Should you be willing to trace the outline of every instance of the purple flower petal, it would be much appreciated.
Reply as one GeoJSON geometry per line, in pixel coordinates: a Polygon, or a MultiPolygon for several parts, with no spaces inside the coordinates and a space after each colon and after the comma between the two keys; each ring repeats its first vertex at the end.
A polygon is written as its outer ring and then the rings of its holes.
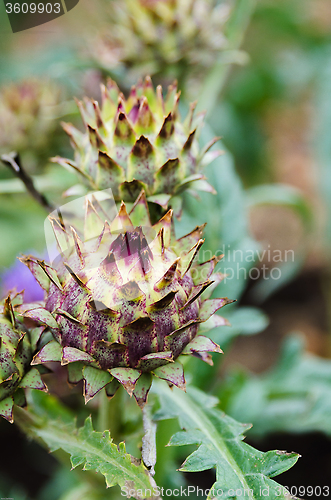
{"type": "Polygon", "coordinates": [[[17,259],[14,264],[0,276],[0,297],[6,296],[7,292],[16,290],[18,292],[24,290],[24,298],[25,302],[32,302],[39,301],[44,299],[44,292],[28,268],[17,259]]]}

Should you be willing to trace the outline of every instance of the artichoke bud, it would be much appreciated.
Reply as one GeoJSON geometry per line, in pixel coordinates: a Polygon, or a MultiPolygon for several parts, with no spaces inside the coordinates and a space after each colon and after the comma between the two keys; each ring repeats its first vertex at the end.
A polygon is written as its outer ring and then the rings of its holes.
{"type": "Polygon", "coordinates": [[[0,305],[0,415],[12,423],[13,421],[13,409],[14,403],[23,407],[25,403],[24,389],[31,388],[43,390],[48,390],[42,379],[38,369],[30,366],[33,356],[37,350],[37,344],[45,327],[36,326],[35,328],[27,329],[23,323],[17,318],[17,310],[23,307],[22,294],[18,294],[12,298],[9,295],[0,305]]]}
{"type": "Polygon", "coordinates": [[[185,121],[181,120],[178,110],[179,93],[176,84],[170,86],[164,99],[160,85],[155,91],[150,78],[148,76],[144,82],[132,88],[129,96],[126,100],[114,82],[110,81],[102,89],[102,101],[101,106],[95,101],[86,98],[78,104],[85,127],[85,132],[79,132],[71,123],[63,125],[71,140],[75,155],[74,160],[55,157],[53,161],[77,172],[91,190],[101,190],[111,188],[116,202],[122,201],[133,203],[142,189],[146,192],[147,202],[159,204],[165,211],[169,204],[175,209],[175,216],[181,216],[181,192],[188,189],[192,192],[201,191],[215,192],[202,173],[203,168],[220,154],[220,151],[208,151],[215,140],[201,150],[198,143],[198,134],[201,124],[201,114],[194,118],[194,104],[190,109],[189,114],[185,121]]]}
{"type": "Polygon", "coordinates": [[[54,132],[58,124],[55,119],[56,107],[60,105],[62,97],[61,96],[62,90],[56,85],[50,82],[31,78],[20,82],[4,86],[0,88],[0,128],[1,132],[0,141],[0,154],[7,154],[14,151],[23,156],[24,163],[32,172],[36,171],[36,167],[39,163],[42,164],[48,159],[44,152],[54,145],[54,132]],[[31,144],[33,144],[33,153],[32,151],[31,144]]]}
{"type": "Polygon", "coordinates": [[[125,68],[125,73],[129,81],[150,72],[161,78],[169,77],[185,79],[190,81],[185,86],[189,92],[196,88],[202,74],[210,69],[223,51],[227,50],[228,58],[230,45],[226,35],[226,24],[232,9],[233,15],[235,11],[229,1],[201,0],[113,0],[109,11],[105,11],[104,15],[107,21],[103,27],[101,22],[97,36],[91,42],[91,57],[102,67],[109,71],[125,68]]]}
{"type": "Polygon", "coordinates": [[[54,261],[52,267],[30,256],[23,259],[47,293],[45,308],[34,308],[27,313],[29,317],[50,328],[55,339],[44,346],[33,359],[33,365],[51,361],[60,361],[69,368],[69,382],[75,383],[84,378],[85,401],[89,401],[98,391],[105,387],[108,395],[113,396],[120,384],[135,398],[140,406],[145,405],[152,378],[152,374],[184,390],[185,386],[183,367],[179,360],[179,355],[193,355],[212,365],[211,352],[222,352],[219,346],[210,339],[199,334],[200,325],[208,320],[208,328],[228,324],[225,319],[213,313],[231,301],[226,298],[214,299],[209,298],[213,288],[223,277],[219,274],[212,274],[219,259],[215,258],[201,264],[197,263],[198,252],[203,242],[201,238],[203,226],[198,227],[189,234],[177,240],[174,233],[173,214],[170,209],[154,226],[150,222],[146,195],[142,190],[129,213],[123,201],[116,217],[112,220],[105,220],[105,213],[95,199],[89,199],[86,204],[85,234],[78,234],[73,228],[69,231],[61,221],[53,225],[58,233],[56,237],[62,258],[54,261]],[[88,218],[93,218],[94,230],[98,228],[99,234],[92,237],[86,229],[92,227],[88,218]],[[139,225],[139,221],[144,221],[144,225],[139,225]]]}

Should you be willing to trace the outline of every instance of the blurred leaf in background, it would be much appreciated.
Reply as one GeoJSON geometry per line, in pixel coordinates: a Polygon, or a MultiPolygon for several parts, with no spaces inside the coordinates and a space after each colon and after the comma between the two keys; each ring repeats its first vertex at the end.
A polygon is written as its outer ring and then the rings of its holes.
{"type": "MultiPolygon", "coordinates": [[[[327,26],[329,15],[329,0],[310,1],[282,0],[277,1],[259,0],[252,18],[243,47],[249,54],[251,62],[244,67],[235,68],[225,89],[218,111],[213,114],[213,125],[217,133],[222,133],[226,146],[234,153],[237,167],[247,185],[273,180],[278,173],[272,171],[267,142],[271,133],[282,133],[276,129],[278,120],[273,119],[273,127],[267,126],[267,118],[270,112],[277,116],[282,104],[290,108],[310,99],[312,87],[325,51],[330,39],[330,30],[327,26]]],[[[303,124],[299,118],[295,124],[300,131],[303,124]]]]}
{"type": "Polygon", "coordinates": [[[331,361],[305,353],[302,337],[293,335],[284,342],[281,354],[276,366],[268,372],[257,375],[252,374],[239,369],[232,369],[220,386],[219,393],[222,409],[234,418],[239,418],[243,421],[250,421],[253,425],[251,433],[259,436],[278,431],[293,433],[301,433],[319,431],[331,436],[331,361]]]}

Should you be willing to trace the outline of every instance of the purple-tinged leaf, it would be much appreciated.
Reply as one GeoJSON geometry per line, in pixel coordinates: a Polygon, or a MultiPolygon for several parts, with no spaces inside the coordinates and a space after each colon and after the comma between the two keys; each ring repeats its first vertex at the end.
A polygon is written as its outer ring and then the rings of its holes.
{"type": "Polygon", "coordinates": [[[44,346],[34,357],[30,365],[36,365],[48,362],[60,362],[62,357],[62,347],[57,341],[53,340],[44,346]]]}
{"type": "Polygon", "coordinates": [[[94,361],[94,358],[88,353],[72,347],[64,347],[61,362],[62,366],[73,362],[81,361],[85,363],[90,363],[94,361]]]}
{"type": "Polygon", "coordinates": [[[138,380],[135,387],[133,394],[140,408],[144,407],[147,401],[148,392],[149,392],[152,382],[152,375],[149,373],[143,373],[138,380]]]}
{"type": "Polygon", "coordinates": [[[132,396],[136,383],[140,375],[140,371],[130,368],[114,368],[110,370],[111,375],[113,375],[123,386],[130,396],[132,396]]]}
{"type": "Polygon", "coordinates": [[[18,272],[18,266],[14,266],[12,278],[8,274],[8,280],[4,279],[4,286],[11,289],[15,287],[19,289],[27,288],[27,292],[25,294],[25,300],[28,302],[33,302],[36,300],[41,300],[45,297],[43,291],[37,288],[36,284],[31,282],[34,278],[43,290],[48,291],[50,282],[47,276],[39,264],[37,260],[29,256],[24,256],[24,257],[17,259],[26,266],[31,271],[26,273],[21,269],[19,269],[19,274],[15,279],[16,271],[16,267],[18,272]],[[32,287],[33,293],[29,292],[32,287]]]}
{"type": "Polygon", "coordinates": [[[32,368],[24,377],[20,383],[19,387],[24,388],[29,388],[41,390],[47,392],[47,387],[42,380],[41,376],[37,368],[32,368]]]}
{"type": "Polygon", "coordinates": [[[173,362],[173,355],[171,351],[166,351],[162,352],[152,353],[146,355],[141,358],[136,368],[143,372],[147,372],[152,371],[157,368],[166,364],[173,362]]]}
{"type": "Polygon", "coordinates": [[[201,322],[205,321],[211,317],[216,311],[228,304],[235,302],[235,300],[232,300],[225,297],[226,298],[221,298],[211,299],[205,300],[200,307],[199,316],[201,322]]]}
{"type": "Polygon", "coordinates": [[[43,308],[38,308],[40,309],[33,309],[29,311],[25,311],[24,313],[24,317],[29,318],[37,322],[47,326],[50,328],[57,330],[59,329],[59,325],[58,324],[50,312],[43,308]]]}
{"type": "Polygon", "coordinates": [[[198,335],[187,345],[182,354],[190,354],[198,357],[212,366],[213,364],[212,359],[210,355],[207,354],[210,352],[223,353],[220,347],[210,339],[204,336],[198,335]]]}
{"type": "Polygon", "coordinates": [[[186,385],[185,383],[184,372],[182,364],[177,361],[176,362],[160,367],[154,370],[154,374],[158,377],[165,380],[169,383],[176,386],[184,391],[186,385]]]}
{"type": "Polygon", "coordinates": [[[85,404],[90,400],[104,387],[112,380],[112,376],[107,372],[90,366],[86,366],[83,368],[84,386],[84,390],[85,404]]]}

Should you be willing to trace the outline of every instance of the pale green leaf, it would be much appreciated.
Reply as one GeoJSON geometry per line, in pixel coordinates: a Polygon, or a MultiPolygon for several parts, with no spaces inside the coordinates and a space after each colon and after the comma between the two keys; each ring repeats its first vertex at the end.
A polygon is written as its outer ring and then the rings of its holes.
{"type": "Polygon", "coordinates": [[[62,407],[55,398],[50,396],[37,397],[33,390],[31,402],[38,413],[22,410],[18,411],[18,424],[22,426],[27,434],[40,439],[45,443],[51,452],[61,449],[69,454],[73,468],[82,465],[84,470],[90,470],[101,473],[105,478],[107,487],[118,485],[122,488],[126,488],[132,492],[137,492],[133,496],[138,496],[143,491],[146,498],[152,498],[153,486],[151,476],[143,464],[126,452],[125,444],[121,443],[117,446],[112,440],[108,430],[102,433],[94,431],[91,417],[88,417],[82,427],[77,428],[74,420],[62,411],[62,407]]]}
{"type": "Polygon", "coordinates": [[[34,433],[46,443],[52,452],[61,449],[70,454],[73,468],[83,464],[85,470],[94,470],[103,474],[106,481],[107,487],[118,485],[123,488],[128,486],[131,489],[146,491],[151,489],[150,477],[147,470],[142,464],[136,465],[131,462],[132,457],[126,452],[124,442],[118,446],[112,442],[109,431],[102,433],[93,430],[91,417],[87,417],[83,427],[77,429],[74,424],[61,425],[56,421],[48,421],[46,425],[40,428],[35,428],[34,433]]]}
{"type": "Polygon", "coordinates": [[[232,310],[226,315],[229,322],[231,326],[227,328],[226,334],[228,335],[235,336],[239,334],[244,335],[249,335],[261,332],[268,326],[269,322],[268,318],[264,312],[258,308],[245,306],[247,307],[242,307],[232,310]]]}
{"type": "Polygon", "coordinates": [[[169,445],[177,445],[197,444],[198,448],[186,460],[180,470],[187,472],[194,472],[216,468],[216,481],[211,489],[212,492],[208,498],[233,498],[240,495],[251,500],[263,499],[262,489],[267,489],[269,499],[282,499],[289,498],[289,494],[276,483],[271,478],[286,471],[295,464],[298,458],[297,454],[277,451],[261,452],[243,442],[245,432],[249,429],[250,425],[239,423],[213,406],[216,400],[206,398],[203,392],[191,387],[186,394],[176,389],[171,390],[164,384],[160,382],[154,385],[154,390],[159,396],[161,407],[153,417],[157,420],[178,418],[180,426],[184,430],[177,433],[172,437],[169,445]],[[241,493],[232,493],[239,490],[241,493]]]}

